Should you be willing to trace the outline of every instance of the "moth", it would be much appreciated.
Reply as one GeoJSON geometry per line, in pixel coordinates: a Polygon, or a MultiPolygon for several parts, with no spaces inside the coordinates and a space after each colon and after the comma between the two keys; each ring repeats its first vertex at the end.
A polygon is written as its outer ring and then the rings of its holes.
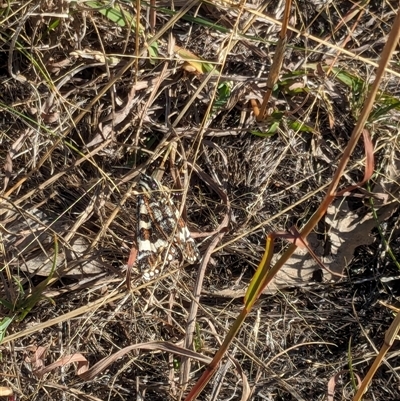
{"type": "Polygon", "coordinates": [[[139,183],[137,218],[137,233],[138,253],[136,262],[136,266],[141,273],[144,280],[147,281],[159,275],[161,271],[173,262],[185,260],[190,264],[196,263],[200,258],[200,254],[195,242],[192,238],[185,222],[181,217],[179,212],[168,193],[164,188],[160,182],[148,175],[142,173],[139,183]]]}

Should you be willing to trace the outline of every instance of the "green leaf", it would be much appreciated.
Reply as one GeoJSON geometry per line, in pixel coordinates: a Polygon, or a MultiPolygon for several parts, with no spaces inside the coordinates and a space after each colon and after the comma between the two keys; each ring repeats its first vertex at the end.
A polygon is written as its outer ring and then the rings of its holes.
{"type": "Polygon", "coordinates": [[[288,123],[289,127],[295,131],[300,132],[305,132],[314,133],[315,131],[313,128],[307,125],[300,121],[292,121],[288,123]]]}
{"type": "Polygon", "coordinates": [[[150,63],[153,65],[157,64],[156,63],[155,59],[157,59],[159,55],[158,48],[158,44],[156,40],[155,42],[153,42],[151,46],[147,47],[148,53],[149,53],[150,63]]]}
{"type": "Polygon", "coordinates": [[[386,105],[382,107],[379,107],[371,113],[368,119],[369,122],[374,122],[379,119],[379,118],[384,117],[386,118],[389,111],[394,110],[392,109],[399,110],[400,108],[400,101],[397,100],[396,102],[386,105]]]}
{"type": "Polygon", "coordinates": [[[47,32],[49,33],[55,30],[60,24],[60,19],[56,18],[58,19],[56,19],[49,24],[47,28],[47,32]]]}
{"type": "Polygon", "coordinates": [[[213,113],[215,113],[225,107],[229,99],[231,94],[232,84],[230,81],[226,81],[219,84],[217,93],[217,97],[214,103],[213,108],[213,113]]]}
{"type": "MultiPolygon", "coordinates": [[[[111,3],[108,1],[104,3],[97,1],[89,1],[84,4],[89,7],[90,7],[99,12],[111,21],[115,23],[121,27],[125,27],[127,24],[135,30],[136,24],[136,19],[132,15],[125,11],[122,12],[121,10],[110,6],[111,3]]],[[[143,31],[143,27],[139,27],[143,31]]]]}
{"type": "Polygon", "coordinates": [[[5,336],[7,329],[12,322],[13,322],[14,318],[8,317],[4,317],[0,322],[0,343],[1,343],[5,336]]]}
{"type": "Polygon", "coordinates": [[[274,121],[270,126],[267,131],[263,131],[251,130],[250,133],[256,136],[264,138],[271,137],[275,135],[278,129],[280,122],[281,121],[274,121]]]}
{"type": "Polygon", "coordinates": [[[12,303],[7,300],[3,299],[0,298],[0,305],[1,305],[11,311],[13,311],[13,307],[14,307],[12,303]]]}

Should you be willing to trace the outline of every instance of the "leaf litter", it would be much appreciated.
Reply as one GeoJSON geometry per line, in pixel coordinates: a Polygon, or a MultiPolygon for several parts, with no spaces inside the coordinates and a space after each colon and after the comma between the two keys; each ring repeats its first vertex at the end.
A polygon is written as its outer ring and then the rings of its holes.
{"type": "MultiPolygon", "coordinates": [[[[3,51],[4,60],[11,58],[12,74],[3,66],[1,85],[1,152],[3,175],[1,217],[4,276],[0,299],[16,304],[16,299],[7,299],[6,289],[11,285],[21,299],[50,273],[54,256],[53,235],[59,238],[56,275],[38,304],[23,321],[8,326],[2,351],[4,383],[18,396],[44,400],[74,397],[75,392],[100,399],[130,399],[133,393],[151,400],[178,399],[180,390],[174,385],[179,379],[185,355],[160,345],[179,344],[190,332],[197,355],[214,354],[233,317],[240,311],[245,290],[263,253],[266,234],[302,225],[317,206],[344,147],[357,114],[356,75],[367,81],[373,65],[351,57],[321,43],[318,48],[305,36],[292,37],[293,45],[284,57],[283,71],[289,76],[278,81],[271,108],[271,121],[256,125],[247,100],[262,97],[279,27],[266,17],[280,18],[281,9],[271,4],[262,17],[254,13],[254,5],[248,6],[247,15],[257,15],[249,32],[231,49],[225,46],[238,10],[218,4],[201,6],[199,14],[186,13],[170,31],[180,48],[196,56],[192,62],[217,63],[224,80],[237,84],[217,91],[214,77],[206,82],[204,76],[179,67],[183,60],[169,56],[168,34],[158,39],[158,58],[142,57],[103,93],[79,122],[74,119],[116,76],[136,52],[135,36],[101,12],[76,3],[65,6],[66,19],[46,15],[60,11],[53,3],[43,2],[33,11],[28,3],[21,10],[11,1],[3,16],[5,50],[15,41],[13,52],[3,51]],[[169,171],[175,165],[165,156],[170,143],[180,144],[176,165],[182,172],[185,164],[191,176],[185,187],[189,223],[205,256],[211,244],[216,246],[205,269],[202,284],[195,288],[198,266],[174,272],[151,286],[138,287],[128,296],[123,296],[124,267],[134,242],[136,199],[128,195],[139,169],[166,168],[164,184],[172,188],[169,171]],[[115,358],[105,374],[77,383],[73,368],[51,370],[40,383],[32,366],[21,376],[28,345],[49,347],[44,365],[56,364],[77,353],[94,363],[123,349],[131,349],[130,357],[115,358]],[[347,72],[347,83],[326,75],[328,61],[336,51],[338,68],[347,72]],[[216,89],[219,102],[207,121],[204,141],[199,128],[216,89]],[[57,318],[60,326],[53,324],[9,342],[6,338],[57,318]],[[194,288],[198,305],[196,325],[187,325],[194,288]],[[148,352],[131,351],[132,344],[142,345],[156,340],[160,346],[148,352]],[[223,186],[223,195],[206,183],[205,175],[223,186]],[[106,56],[95,59],[76,57],[73,52],[106,56]],[[224,66],[216,56],[220,51],[228,53],[224,66]],[[250,134],[254,130],[273,133],[261,137],[250,134]],[[168,69],[162,79],[158,78],[164,62],[168,69]],[[222,9],[228,20],[215,19],[222,9]],[[81,314],[62,320],[76,309],[81,314]],[[228,215],[230,224],[220,232],[228,215]],[[310,128],[303,131],[295,129],[303,124],[310,128]],[[116,292],[121,297],[108,302],[116,292]]],[[[271,286],[238,335],[235,356],[249,384],[248,399],[320,399],[326,394],[329,380],[348,366],[348,349],[350,340],[352,359],[360,376],[364,375],[374,355],[365,333],[378,343],[391,320],[391,313],[378,302],[396,303],[396,284],[386,285],[387,279],[398,280],[398,271],[380,242],[374,217],[363,198],[338,198],[328,211],[324,224],[307,240],[330,270],[348,275],[348,280],[322,272],[305,249],[299,249],[271,286]]],[[[392,107],[373,127],[377,176],[373,178],[373,193],[388,195],[377,211],[394,253],[398,252],[398,108],[392,107]]],[[[350,21],[354,11],[333,3],[327,14],[321,7],[298,3],[291,25],[308,24],[310,36],[333,31],[337,46],[347,36],[339,11],[350,21]]],[[[371,3],[368,16],[363,14],[358,26],[373,27],[374,47],[366,29],[353,31],[355,42],[347,45],[346,52],[369,44],[362,57],[374,61],[382,46],[380,26],[386,31],[394,12],[386,9],[386,23],[379,18],[384,6],[371,3]]],[[[391,355],[392,378],[384,371],[378,372],[368,395],[377,399],[400,399],[395,385],[398,357],[391,355]]],[[[219,387],[207,390],[218,399],[243,397],[234,369],[229,369],[219,387]]],[[[344,187],[362,179],[364,151],[361,144],[350,166],[344,187]]],[[[348,399],[348,373],[344,373],[334,389],[348,399]]],[[[391,75],[383,89],[396,98],[396,75],[391,75]]],[[[184,383],[194,379],[200,366],[192,359],[184,383]]],[[[127,2],[118,2],[121,16],[134,11],[127,2]]],[[[158,32],[168,19],[158,10],[158,32]]],[[[3,317],[17,313],[1,304],[3,317]]],[[[279,253],[287,244],[278,241],[274,249],[279,253]]]]}

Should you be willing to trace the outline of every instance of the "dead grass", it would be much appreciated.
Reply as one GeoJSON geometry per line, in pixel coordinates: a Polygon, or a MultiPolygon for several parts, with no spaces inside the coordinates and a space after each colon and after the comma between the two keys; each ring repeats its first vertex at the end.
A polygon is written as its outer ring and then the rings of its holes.
{"type": "MultiPolygon", "coordinates": [[[[263,253],[266,233],[304,224],[317,207],[354,126],[396,11],[391,3],[370,1],[364,8],[344,2],[294,4],[290,25],[302,33],[292,32],[268,122],[256,124],[248,100],[262,98],[280,27],[278,23],[282,12],[278,3],[250,3],[241,8],[229,3],[202,4],[187,11],[175,2],[176,13],[163,1],[154,15],[142,4],[140,35],[136,36],[135,4],[118,0],[101,8],[102,2],[9,2],[0,7],[1,33],[0,66],[0,158],[2,162],[1,235],[3,251],[0,294],[4,342],[1,346],[0,385],[12,389],[18,400],[95,400],[179,400],[184,383],[179,380],[186,354],[172,354],[162,350],[136,350],[111,364],[88,382],[78,377],[73,364],[58,368],[40,378],[33,371],[34,353],[40,345],[49,348],[43,362],[48,365],[68,355],[83,354],[91,365],[127,346],[163,340],[183,347],[198,266],[166,272],[166,276],[150,284],[136,283],[132,292],[126,292],[124,268],[135,240],[136,198],[132,194],[139,171],[165,169],[164,184],[173,187],[173,173],[188,174],[184,185],[189,226],[204,255],[215,235],[222,235],[205,273],[191,350],[212,357],[243,305],[242,297],[263,253]],[[199,59],[217,70],[210,74],[197,72],[199,59]],[[223,188],[223,195],[205,182],[205,176],[223,188]],[[228,228],[215,234],[226,215],[230,217],[228,228]],[[146,47],[144,39],[154,42],[146,47]]],[[[328,381],[339,373],[334,400],[350,400],[354,392],[352,375],[364,377],[394,316],[386,305],[398,303],[399,290],[398,251],[398,192],[399,122],[398,59],[394,60],[368,126],[375,144],[376,172],[370,190],[388,195],[393,205],[380,230],[364,233],[373,239],[354,249],[352,264],[339,260],[348,278],[329,282],[325,273],[312,271],[306,280],[285,282],[278,291],[261,298],[229,351],[243,373],[225,362],[218,373],[218,380],[205,389],[201,399],[242,399],[242,377],[247,378],[251,400],[326,400],[328,381]],[[392,257],[382,243],[382,236],[389,244],[392,257]]],[[[374,378],[365,400],[400,400],[397,343],[374,378]]],[[[349,167],[343,187],[358,181],[363,173],[363,147],[361,143],[349,167]]],[[[325,222],[316,234],[322,257],[333,258],[329,237],[331,227],[325,222]]],[[[372,208],[367,199],[350,199],[348,208],[361,219],[372,208]]],[[[205,363],[193,360],[190,365],[189,388],[196,381],[205,363]]],[[[278,243],[277,252],[287,245],[278,243]]]]}

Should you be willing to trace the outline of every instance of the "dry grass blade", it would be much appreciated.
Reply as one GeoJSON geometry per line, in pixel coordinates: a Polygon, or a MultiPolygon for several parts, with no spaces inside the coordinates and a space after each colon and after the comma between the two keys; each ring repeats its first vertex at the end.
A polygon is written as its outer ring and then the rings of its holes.
{"type": "MultiPolygon", "coordinates": [[[[215,190],[221,198],[226,207],[226,214],[219,226],[218,232],[212,240],[202,258],[193,291],[193,301],[192,301],[188,316],[188,323],[186,327],[185,347],[191,349],[193,342],[193,335],[195,332],[196,318],[201,295],[202,287],[205,274],[212,253],[220,242],[224,235],[224,231],[227,227],[229,223],[231,210],[229,201],[226,195],[211,178],[201,171],[197,170],[196,172],[202,179],[205,182],[215,190]]],[[[183,392],[185,389],[185,383],[189,383],[190,365],[188,360],[184,360],[182,364],[181,376],[180,380],[183,387],[183,392]]]]}
{"type": "Polygon", "coordinates": [[[12,389],[8,387],[0,386],[0,396],[3,397],[10,397],[14,395],[14,393],[12,389]]]}
{"type": "Polygon", "coordinates": [[[266,86],[267,90],[265,94],[259,111],[255,112],[256,117],[257,121],[263,121],[267,116],[267,109],[270,98],[275,85],[278,80],[279,74],[281,70],[282,65],[287,43],[288,42],[287,35],[287,31],[290,15],[292,2],[293,1],[289,0],[285,2],[285,13],[284,13],[281,31],[278,42],[276,46],[277,47],[271,68],[266,86]]]}
{"type": "Polygon", "coordinates": [[[40,323],[23,330],[21,330],[14,334],[7,336],[2,340],[2,344],[6,344],[19,338],[22,338],[28,336],[33,333],[40,331],[46,328],[51,327],[60,323],[84,314],[90,311],[96,310],[100,307],[109,303],[114,302],[124,297],[124,294],[117,294],[110,297],[106,299],[100,299],[97,301],[74,310],[65,314],[66,315],[61,315],[53,319],[47,320],[46,322],[40,323]]]}
{"type": "Polygon", "coordinates": [[[376,357],[373,364],[362,382],[359,386],[358,390],[353,399],[353,401],[360,401],[362,397],[370,385],[371,382],[378,369],[385,357],[387,353],[393,345],[393,344],[396,339],[398,340],[398,334],[400,331],[400,312],[398,312],[396,316],[388,330],[385,336],[385,340],[383,345],[379,353],[376,357]]]}
{"type": "Polygon", "coordinates": [[[350,192],[357,188],[358,188],[365,184],[371,178],[374,171],[375,164],[374,163],[374,151],[371,137],[369,133],[365,128],[362,132],[363,134],[364,145],[366,157],[365,166],[364,177],[360,182],[353,186],[351,186],[341,191],[338,191],[336,195],[341,196],[348,192],[350,192]]]}

